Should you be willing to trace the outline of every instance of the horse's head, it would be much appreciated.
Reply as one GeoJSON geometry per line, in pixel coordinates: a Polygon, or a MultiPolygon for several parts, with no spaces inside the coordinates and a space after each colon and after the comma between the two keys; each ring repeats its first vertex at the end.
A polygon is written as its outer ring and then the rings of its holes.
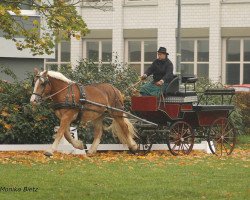
{"type": "Polygon", "coordinates": [[[51,90],[51,85],[48,76],[48,71],[45,70],[45,71],[39,73],[39,72],[35,67],[34,72],[34,77],[33,81],[34,85],[34,89],[32,95],[30,99],[30,102],[33,104],[37,104],[41,103],[43,97],[49,94],[51,90]]]}

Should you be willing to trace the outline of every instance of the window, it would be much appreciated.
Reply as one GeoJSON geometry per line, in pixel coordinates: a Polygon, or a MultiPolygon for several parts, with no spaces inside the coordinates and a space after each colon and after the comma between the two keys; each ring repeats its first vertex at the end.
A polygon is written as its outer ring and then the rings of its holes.
{"type": "Polygon", "coordinates": [[[109,2],[113,0],[111,0],[83,0],[83,2],[109,2]]]}
{"type": "Polygon", "coordinates": [[[125,5],[157,5],[158,0],[125,0],[125,5]]]}
{"type": "Polygon", "coordinates": [[[196,75],[199,77],[209,78],[209,41],[206,39],[196,39],[190,40],[186,39],[188,40],[182,40],[181,43],[181,74],[184,75],[196,75]]]}
{"type": "Polygon", "coordinates": [[[71,46],[69,41],[62,41],[56,45],[55,48],[55,59],[46,59],[45,61],[46,69],[51,70],[55,70],[56,72],[59,68],[70,65],[70,58],[71,54],[70,50],[71,46]]]}
{"type": "Polygon", "coordinates": [[[112,60],[112,41],[110,40],[106,40],[102,39],[104,40],[89,40],[85,41],[85,45],[86,49],[84,52],[85,53],[84,58],[86,58],[97,64],[109,64],[112,60]]]}
{"type": "Polygon", "coordinates": [[[232,38],[230,39],[226,39],[225,42],[226,55],[225,56],[225,83],[230,85],[237,84],[249,84],[250,82],[250,75],[249,77],[250,71],[250,39],[244,39],[232,38]]]}
{"type": "Polygon", "coordinates": [[[126,43],[126,48],[125,53],[126,51],[125,58],[126,60],[130,66],[134,67],[138,74],[142,75],[145,71],[152,63],[157,57],[157,42],[156,40],[152,40],[148,39],[150,40],[127,40],[126,43]]]}

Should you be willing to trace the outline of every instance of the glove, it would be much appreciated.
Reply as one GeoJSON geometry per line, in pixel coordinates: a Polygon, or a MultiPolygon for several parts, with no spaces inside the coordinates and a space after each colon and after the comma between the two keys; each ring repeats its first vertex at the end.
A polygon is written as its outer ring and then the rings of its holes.
{"type": "Polygon", "coordinates": [[[162,86],[164,84],[164,80],[161,80],[157,82],[156,81],[155,85],[160,86],[162,86]]]}
{"type": "Polygon", "coordinates": [[[145,80],[147,78],[147,74],[143,74],[145,75],[141,76],[141,80],[145,80]]]}

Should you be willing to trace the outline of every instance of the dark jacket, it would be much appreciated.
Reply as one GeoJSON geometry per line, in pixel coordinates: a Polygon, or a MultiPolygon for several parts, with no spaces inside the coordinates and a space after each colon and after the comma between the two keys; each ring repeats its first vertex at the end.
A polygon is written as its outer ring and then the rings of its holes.
{"type": "Polygon", "coordinates": [[[162,60],[156,59],[152,64],[146,71],[145,73],[148,77],[149,76],[153,74],[153,78],[154,82],[157,82],[162,79],[165,82],[169,83],[173,78],[173,65],[171,61],[167,58],[164,60],[162,60]]]}

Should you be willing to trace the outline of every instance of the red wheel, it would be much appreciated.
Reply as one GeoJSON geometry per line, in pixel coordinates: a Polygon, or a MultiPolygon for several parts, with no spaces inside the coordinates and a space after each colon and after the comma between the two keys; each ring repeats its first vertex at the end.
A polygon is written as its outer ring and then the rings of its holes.
{"type": "Polygon", "coordinates": [[[177,121],[179,122],[175,122],[170,128],[170,132],[168,136],[168,145],[170,152],[174,155],[188,154],[192,151],[194,143],[194,132],[191,126],[187,123],[183,121],[177,121]]]}
{"type": "Polygon", "coordinates": [[[236,142],[236,131],[233,125],[228,118],[217,118],[212,124],[208,135],[208,139],[209,147],[212,153],[218,155],[218,156],[229,155],[231,154],[235,146],[236,142]]]}

